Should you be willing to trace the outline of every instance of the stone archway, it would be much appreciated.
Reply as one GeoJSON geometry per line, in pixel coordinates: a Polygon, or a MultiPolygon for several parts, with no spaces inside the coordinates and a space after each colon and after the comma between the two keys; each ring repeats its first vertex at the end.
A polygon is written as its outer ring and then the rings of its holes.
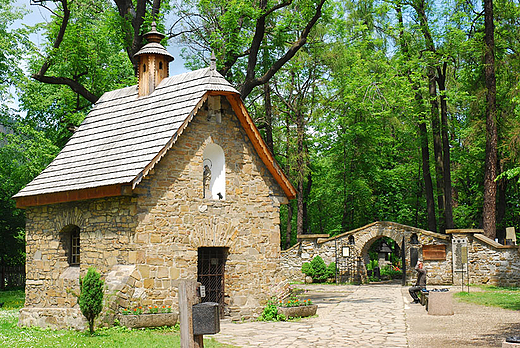
{"type": "MultiPolygon", "coordinates": [[[[403,257],[403,271],[405,275],[403,283],[409,282],[414,276],[413,270],[418,259],[423,259],[422,250],[424,245],[441,244],[446,245],[447,251],[450,242],[449,236],[425,230],[392,222],[375,222],[358,229],[339,235],[333,238],[337,239],[354,237],[355,252],[360,259],[366,264],[369,260],[368,255],[368,251],[371,245],[377,240],[383,237],[387,237],[393,240],[400,246],[403,257]]],[[[361,277],[364,282],[367,276],[364,269],[360,267],[361,277]]]]}
{"type": "Polygon", "coordinates": [[[301,277],[301,263],[308,262],[316,255],[320,255],[326,263],[335,262],[339,265],[348,257],[346,269],[358,274],[350,274],[348,278],[340,281],[366,282],[367,274],[364,266],[368,254],[368,250],[374,241],[383,237],[387,237],[399,244],[404,254],[403,270],[406,276],[404,282],[411,282],[414,276],[414,267],[411,263],[412,256],[416,255],[418,259],[423,259],[423,246],[440,244],[445,245],[446,255],[445,260],[438,260],[430,263],[431,270],[443,275],[439,279],[439,283],[445,283],[447,270],[451,268],[450,237],[445,235],[413,227],[391,222],[375,222],[362,227],[330,238],[313,241],[304,240],[292,248],[282,252],[282,267],[288,277],[295,280],[301,277]],[[349,252],[344,252],[347,247],[349,252]],[[404,239],[404,247],[402,243],[404,239]]]}

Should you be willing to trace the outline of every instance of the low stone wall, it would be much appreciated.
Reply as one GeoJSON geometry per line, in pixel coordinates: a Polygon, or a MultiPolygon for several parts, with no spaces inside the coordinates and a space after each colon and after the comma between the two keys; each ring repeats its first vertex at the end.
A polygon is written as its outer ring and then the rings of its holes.
{"type": "MultiPolygon", "coordinates": [[[[474,284],[485,284],[503,286],[520,286],[520,246],[504,246],[486,237],[480,233],[452,233],[453,239],[463,239],[467,241],[468,255],[468,262],[467,271],[464,275],[464,283],[467,284],[469,279],[469,283],[474,284]]],[[[462,280],[462,276],[460,272],[454,272],[453,283],[460,286],[462,280]]]]}
{"type": "Polygon", "coordinates": [[[317,255],[321,256],[327,265],[331,262],[342,260],[341,251],[342,246],[348,245],[353,256],[361,267],[360,281],[366,281],[366,276],[363,265],[368,263],[368,250],[374,241],[384,236],[391,238],[399,244],[405,239],[406,256],[407,284],[414,284],[416,275],[414,269],[415,265],[411,265],[411,255],[416,253],[418,260],[423,260],[428,276],[428,286],[453,284],[460,285],[462,280],[462,273],[455,265],[460,256],[454,254],[461,251],[453,246],[452,240],[463,240],[468,249],[468,270],[464,274],[464,283],[469,282],[473,284],[487,284],[503,286],[520,286],[520,248],[516,246],[504,246],[482,235],[482,230],[453,230],[447,234],[440,234],[390,222],[376,222],[331,238],[314,240],[303,239],[293,247],[281,252],[281,264],[284,275],[291,281],[304,281],[305,277],[301,271],[301,267],[304,262],[309,262],[317,255]],[[445,245],[445,256],[440,259],[428,259],[423,257],[423,246],[445,245]],[[416,244],[410,242],[413,234],[418,239],[416,244]],[[349,237],[353,243],[349,245],[349,237]]]}

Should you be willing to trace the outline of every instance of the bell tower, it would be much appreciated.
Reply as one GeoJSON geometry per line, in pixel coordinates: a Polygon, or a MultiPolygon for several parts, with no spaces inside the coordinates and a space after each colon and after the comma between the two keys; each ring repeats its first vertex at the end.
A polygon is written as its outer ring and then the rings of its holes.
{"type": "Polygon", "coordinates": [[[138,96],[146,96],[152,93],[162,80],[169,76],[169,62],[173,61],[174,57],[159,42],[166,36],[156,30],[156,23],[153,21],[151,31],[147,32],[143,37],[149,42],[140,49],[134,56],[138,58],[139,63],[138,68],[138,96]]]}

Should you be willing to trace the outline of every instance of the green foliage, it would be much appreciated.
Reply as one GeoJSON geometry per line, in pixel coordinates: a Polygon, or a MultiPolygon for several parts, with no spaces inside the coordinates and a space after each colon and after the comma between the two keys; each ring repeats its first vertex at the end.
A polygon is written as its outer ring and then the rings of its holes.
{"type": "MultiPolygon", "coordinates": [[[[31,28],[31,33],[43,35],[41,48],[33,47],[29,59],[29,69],[31,73],[36,73],[46,61],[51,63],[46,75],[73,79],[97,97],[108,91],[128,86],[136,83],[132,65],[126,53],[121,20],[117,10],[111,2],[103,0],[90,1],[81,0],[69,2],[70,17],[62,42],[58,48],[53,47],[62,22],[63,8],[59,3],[50,22],[39,24],[31,28]]],[[[43,130],[48,138],[61,149],[91,108],[91,103],[77,94],[68,86],[42,83],[31,79],[20,86],[19,102],[22,110],[26,113],[25,122],[30,123],[32,127],[43,130]]]]}
{"type": "Polygon", "coordinates": [[[104,282],[100,277],[100,274],[92,266],[88,270],[86,275],[80,281],[80,293],[78,301],[81,311],[89,323],[89,329],[91,336],[94,332],[94,323],[95,319],[101,312],[103,308],[104,282]]]}
{"type": "Polygon", "coordinates": [[[59,150],[40,132],[21,122],[14,122],[8,119],[0,117],[0,124],[6,125],[7,133],[0,133],[0,240],[0,263],[8,265],[23,265],[25,261],[25,215],[23,210],[16,208],[15,202],[11,197],[21,189],[47,166],[59,150]]]}
{"type": "Polygon", "coordinates": [[[319,283],[327,281],[327,279],[335,276],[336,264],[333,262],[327,267],[325,263],[321,257],[317,254],[310,263],[302,263],[302,273],[308,276],[312,277],[313,281],[319,283]]]}
{"type": "Polygon", "coordinates": [[[25,298],[25,293],[24,289],[19,289],[21,290],[16,290],[0,291],[0,303],[4,303],[1,309],[5,310],[14,309],[20,309],[24,306],[25,298]]]}
{"type": "Polygon", "coordinates": [[[367,270],[373,270],[375,268],[379,267],[378,262],[378,260],[376,259],[371,259],[367,265],[367,267],[366,265],[367,270]]]}
{"type": "Polygon", "coordinates": [[[335,262],[331,262],[327,267],[327,278],[334,278],[336,275],[336,266],[335,262]]]}
{"type": "Polygon", "coordinates": [[[275,298],[269,300],[264,308],[262,313],[258,318],[257,320],[262,321],[285,321],[286,319],[284,315],[278,313],[278,307],[277,302],[275,298]]]}
{"type": "Polygon", "coordinates": [[[393,266],[389,265],[386,265],[381,268],[380,273],[381,277],[384,278],[394,279],[398,279],[402,277],[402,271],[397,269],[393,266]]]}

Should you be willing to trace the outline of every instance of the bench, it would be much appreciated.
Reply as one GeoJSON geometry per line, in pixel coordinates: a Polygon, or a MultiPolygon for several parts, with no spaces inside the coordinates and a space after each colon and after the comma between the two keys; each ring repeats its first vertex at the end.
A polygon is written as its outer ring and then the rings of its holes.
{"type": "Polygon", "coordinates": [[[425,289],[420,291],[420,302],[422,306],[426,306],[426,310],[428,310],[428,297],[429,291],[425,289]]]}

